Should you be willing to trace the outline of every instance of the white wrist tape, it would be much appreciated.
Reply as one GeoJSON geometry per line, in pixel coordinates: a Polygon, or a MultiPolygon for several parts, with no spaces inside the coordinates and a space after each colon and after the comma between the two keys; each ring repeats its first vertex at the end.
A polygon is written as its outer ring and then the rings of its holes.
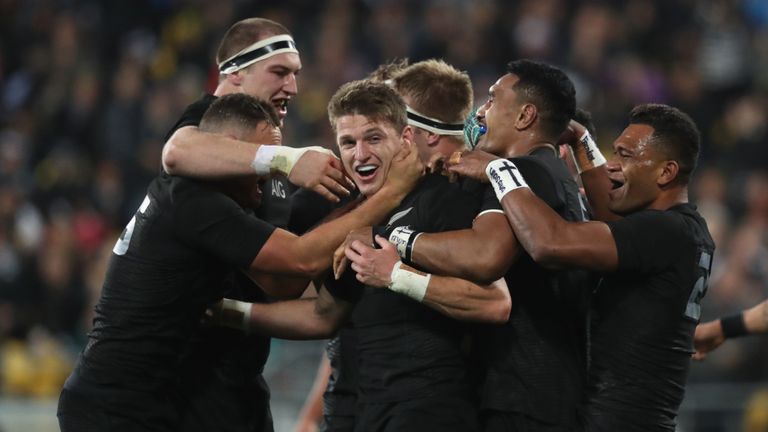
{"type": "Polygon", "coordinates": [[[529,187],[515,165],[510,161],[506,159],[498,159],[489,163],[486,168],[486,173],[495,191],[499,203],[505,195],[511,191],[523,187],[527,188],[529,187]]]}
{"type": "Polygon", "coordinates": [[[406,226],[402,227],[398,227],[393,230],[389,237],[389,241],[394,244],[400,257],[410,262],[411,258],[413,244],[421,233],[413,230],[406,226]]]}
{"type": "Polygon", "coordinates": [[[222,304],[222,311],[234,311],[242,313],[243,317],[240,326],[241,330],[247,333],[250,329],[250,319],[252,307],[251,303],[225,298],[224,297],[222,304]]]}
{"type": "Polygon", "coordinates": [[[332,151],[318,146],[313,146],[301,148],[295,148],[279,145],[261,145],[257,151],[255,158],[251,163],[252,169],[259,175],[266,175],[276,172],[288,176],[297,162],[305,152],[311,150],[330,155],[335,157],[332,151]]]}
{"type": "Polygon", "coordinates": [[[391,275],[391,280],[388,289],[411,298],[419,302],[423,301],[431,278],[431,274],[421,275],[401,268],[402,262],[398,261],[393,268],[391,275]]]}
{"type": "Polygon", "coordinates": [[[573,152],[574,161],[579,174],[585,171],[604,165],[607,161],[588,131],[585,131],[573,152]]]}

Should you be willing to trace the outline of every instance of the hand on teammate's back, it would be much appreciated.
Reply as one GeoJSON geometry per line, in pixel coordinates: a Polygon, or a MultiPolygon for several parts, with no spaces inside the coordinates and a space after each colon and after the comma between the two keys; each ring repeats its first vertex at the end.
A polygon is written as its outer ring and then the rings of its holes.
{"type": "Polygon", "coordinates": [[[348,196],[354,187],[354,183],[345,175],[341,161],[332,154],[311,150],[307,150],[298,160],[288,176],[288,180],[295,185],[312,190],[332,202],[338,202],[341,197],[348,196]]]}

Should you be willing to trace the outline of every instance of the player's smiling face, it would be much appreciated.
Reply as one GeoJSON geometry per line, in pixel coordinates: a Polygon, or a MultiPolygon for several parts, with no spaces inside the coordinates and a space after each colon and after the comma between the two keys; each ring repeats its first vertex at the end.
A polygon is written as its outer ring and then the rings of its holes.
{"type": "Polygon", "coordinates": [[[275,107],[282,124],[287,113],[287,108],[291,98],[297,94],[297,76],[301,68],[301,63],[298,53],[281,53],[255,63],[241,71],[242,77],[241,89],[243,93],[271,102],[275,107]]]}
{"type": "Polygon", "coordinates": [[[649,207],[659,195],[660,189],[657,181],[663,170],[665,162],[652,142],[653,129],[650,125],[638,124],[630,124],[613,144],[614,154],[607,165],[608,175],[612,185],[609,195],[608,208],[618,214],[625,215],[649,207]]]}
{"type": "Polygon", "coordinates": [[[339,117],[336,121],[336,136],[342,162],[346,171],[350,175],[360,191],[364,196],[369,196],[378,191],[384,183],[392,161],[394,157],[402,147],[402,132],[396,131],[392,125],[385,121],[374,121],[365,116],[359,115],[347,115],[339,117]]]}

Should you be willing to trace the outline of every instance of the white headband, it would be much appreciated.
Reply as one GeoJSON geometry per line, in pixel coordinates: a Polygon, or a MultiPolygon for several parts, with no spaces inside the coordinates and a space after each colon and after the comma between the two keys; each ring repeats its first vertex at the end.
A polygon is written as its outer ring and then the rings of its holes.
{"type": "Polygon", "coordinates": [[[418,127],[433,133],[440,135],[444,135],[463,136],[463,131],[464,127],[462,123],[453,124],[444,122],[424,115],[415,110],[409,106],[406,106],[407,116],[407,123],[412,126],[418,127]]]}
{"type": "Polygon", "coordinates": [[[234,55],[218,64],[220,73],[225,74],[230,74],[240,70],[254,63],[282,53],[290,52],[298,54],[295,43],[291,36],[286,34],[282,34],[261,40],[245,48],[234,55]]]}

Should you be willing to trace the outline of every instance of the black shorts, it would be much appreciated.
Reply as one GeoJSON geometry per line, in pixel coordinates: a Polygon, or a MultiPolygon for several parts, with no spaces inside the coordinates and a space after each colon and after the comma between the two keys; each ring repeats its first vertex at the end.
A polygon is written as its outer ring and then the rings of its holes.
{"type": "Polygon", "coordinates": [[[479,427],[476,406],[466,399],[455,397],[442,397],[437,396],[392,403],[371,403],[361,404],[361,410],[355,426],[355,432],[420,432],[424,431],[459,432],[470,432],[479,431],[479,427]]]}
{"type": "Polygon", "coordinates": [[[480,416],[483,432],[574,432],[576,426],[570,426],[554,425],[542,422],[522,414],[517,413],[492,410],[482,410],[480,416]]]}

